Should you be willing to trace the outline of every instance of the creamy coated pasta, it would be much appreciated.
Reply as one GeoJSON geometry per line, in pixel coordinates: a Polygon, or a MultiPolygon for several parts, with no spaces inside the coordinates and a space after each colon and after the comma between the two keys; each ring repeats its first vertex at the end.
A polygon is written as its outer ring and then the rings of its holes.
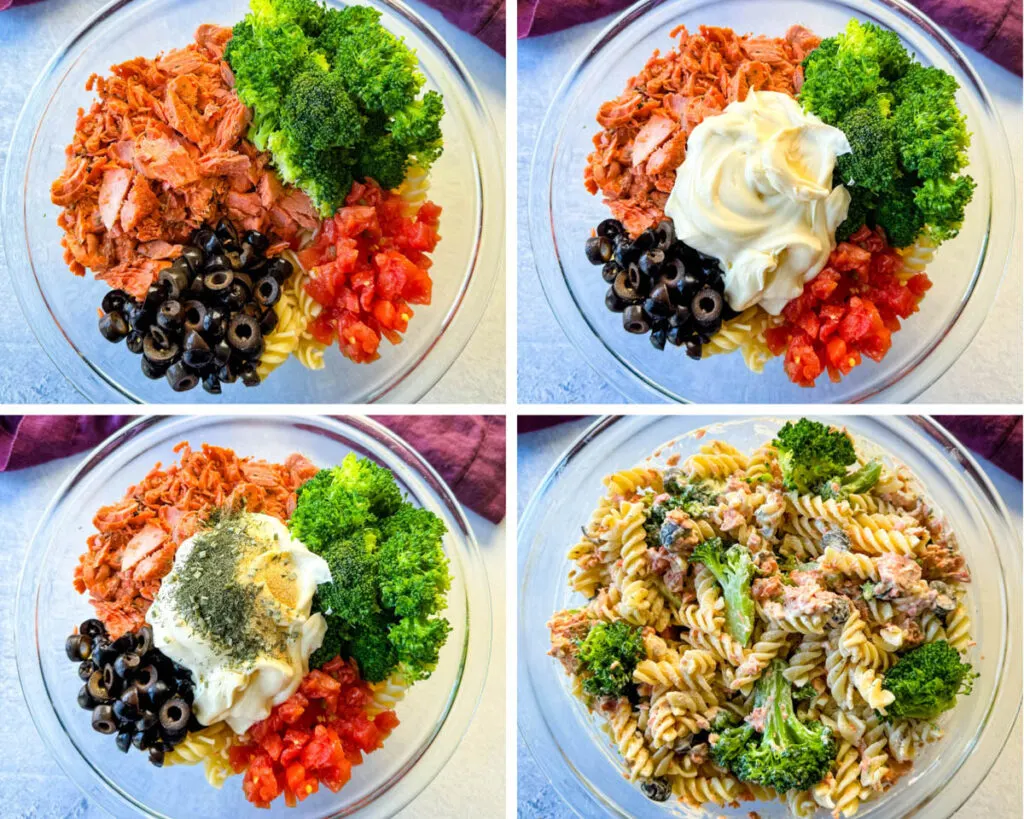
{"type": "Polygon", "coordinates": [[[697,808],[755,800],[781,800],[792,816],[809,817],[826,810],[836,817],[854,816],[862,802],[878,797],[907,773],[919,748],[942,737],[941,715],[972,688],[969,572],[953,532],[909,470],[871,459],[845,432],[803,419],[749,454],[723,441],[708,441],[683,462],[648,463],[607,476],[604,493],[571,553],[570,586],[589,600],[550,618],[551,652],[571,677],[571,690],[599,718],[622,758],[626,774],[653,801],[675,798],[697,808]],[[814,761],[798,767],[760,756],[783,719],[796,720],[813,740],[802,750],[814,761]],[[951,686],[941,704],[923,700],[918,682],[940,676],[951,686]]]}

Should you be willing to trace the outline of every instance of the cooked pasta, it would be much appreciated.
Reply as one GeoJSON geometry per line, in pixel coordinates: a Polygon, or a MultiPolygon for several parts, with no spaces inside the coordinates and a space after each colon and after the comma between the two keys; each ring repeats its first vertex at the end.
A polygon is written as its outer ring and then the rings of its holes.
{"type": "MultiPolygon", "coordinates": [[[[957,541],[909,471],[887,464],[880,482],[849,495],[789,491],[778,447],[767,443],[747,454],[722,441],[704,441],[691,457],[664,466],[657,457],[604,478],[604,494],[570,553],[570,587],[589,599],[584,606],[555,613],[550,622],[552,650],[573,680],[570,690],[603,719],[631,780],[644,782],[647,795],[669,792],[690,805],[725,805],[744,800],[783,800],[793,816],[812,816],[819,806],[843,817],[856,815],[861,803],[892,786],[922,745],[942,736],[936,721],[888,718],[897,697],[886,686],[886,674],[919,645],[944,640],[963,655],[971,655],[970,608],[963,576],[928,576],[927,547],[933,538],[953,552],[957,541]],[[801,721],[816,721],[832,735],[834,759],[821,780],[803,789],[777,793],[761,781],[742,782],[713,751],[720,732],[747,721],[758,727],[756,698],[765,685],[788,685],[796,698],[793,711],[801,721]],[[639,635],[618,687],[598,694],[588,680],[593,672],[578,653],[597,628],[639,635]],[[742,565],[749,561],[749,611],[736,607],[736,587],[722,586],[722,565],[742,565]]],[[[868,464],[862,457],[850,472],[868,464]]]]}
{"type": "Polygon", "coordinates": [[[164,766],[202,764],[206,781],[217,788],[221,788],[226,780],[234,774],[228,755],[231,748],[239,739],[225,722],[219,722],[196,731],[190,731],[184,740],[164,755],[164,766]]]}

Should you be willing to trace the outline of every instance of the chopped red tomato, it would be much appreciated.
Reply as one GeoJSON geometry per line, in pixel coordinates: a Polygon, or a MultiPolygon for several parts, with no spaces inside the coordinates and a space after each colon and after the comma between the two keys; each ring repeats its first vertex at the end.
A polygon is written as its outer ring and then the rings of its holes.
{"type": "Polygon", "coordinates": [[[399,344],[413,314],[408,304],[430,305],[432,294],[431,261],[427,254],[434,250],[440,238],[437,230],[441,209],[430,201],[422,203],[414,214],[408,215],[408,204],[397,194],[382,190],[374,182],[354,183],[344,206],[337,211],[332,219],[325,221],[312,245],[299,252],[299,260],[310,273],[305,290],[322,308],[318,317],[310,322],[308,330],[322,344],[338,343],[343,354],[359,364],[377,360],[381,337],[393,344],[399,344]]]}
{"type": "Polygon", "coordinates": [[[932,284],[926,274],[919,273],[901,282],[902,258],[888,244],[883,233],[864,227],[834,250],[826,267],[805,286],[802,294],[788,303],[782,312],[783,324],[766,330],[766,342],[773,355],[785,354],[784,368],[792,381],[801,386],[813,386],[817,377],[827,371],[830,379],[837,382],[863,361],[863,355],[880,362],[891,348],[892,334],[900,329],[900,321],[916,312],[920,301],[932,284]]]}
{"type": "Polygon", "coordinates": [[[229,761],[236,772],[245,771],[243,791],[247,799],[258,807],[267,807],[281,794],[289,807],[318,791],[320,783],[336,793],[350,780],[352,766],[362,762],[363,754],[377,749],[399,722],[393,711],[384,711],[372,718],[365,713],[373,694],[361,679],[354,664],[338,657],[303,678],[298,692],[272,710],[270,716],[249,728],[249,744],[232,746],[229,751],[229,761]]]}

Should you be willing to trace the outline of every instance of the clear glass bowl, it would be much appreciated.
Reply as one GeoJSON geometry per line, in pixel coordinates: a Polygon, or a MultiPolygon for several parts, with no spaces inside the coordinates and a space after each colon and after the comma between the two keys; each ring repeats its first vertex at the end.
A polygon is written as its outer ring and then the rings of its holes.
{"type": "Polygon", "coordinates": [[[384,25],[416,49],[428,87],[443,93],[447,111],[442,123],[446,150],[431,172],[429,197],[444,208],[441,224],[443,237],[434,254],[432,305],[419,308],[401,345],[381,344],[381,359],[369,365],[355,365],[334,349],[325,352],[325,369],[310,372],[292,358],[255,389],[229,384],[218,397],[197,389],[181,394],[173,392],[164,380],[151,381],[141,374],[138,357],[104,340],[96,329],[96,309],[108,287],[102,282],[74,277],[64,263],[56,219],[59,209],[50,202],[50,185],[65,165],[64,147],[72,140],[77,110],[90,105],[94,95],[85,90],[86,79],[94,72],[106,74],[114,63],[187,45],[199,23],[210,22],[231,26],[247,13],[248,0],[115,0],[92,18],[57,52],[30,93],[12,137],[4,185],[2,223],[13,286],[28,322],[46,354],[85,397],[96,402],[126,401],[164,403],[365,403],[385,398],[406,403],[420,399],[444,374],[471,337],[501,271],[504,248],[504,189],[497,131],[465,66],[429,25],[400,1],[367,0],[382,12],[384,25]]]}
{"type": "Polygon", "coordinates": [[[558,323],[586,360],[626,397],[640,401],[655,399],[701,403],[752,403],[853,402],[873,398],[890,402],[911,400],[933,383],[964,351],[989,312],[1007,264],[1015,226],[1012,164],[1004,130],[985,88],[958,47],[930,20],[902,0],[649,0],[631,7],[592,42],[556,93],[537,140],[529,190],[529,230],[541,284],[558,323]],[[841,30],[852,16],[895,30],[921,63],[940,67],[955,76],[962,87],[957,99],[973,135],[969,170],[978,185],[959,238],[942,245],[928,271],[934,284],[917,312],[893,338],[893,347],[880,364],[867,360],[837,385],[822,375],[813,391],[798,387],[784,374],[781,358],[771,361],[763,374],[750,373],[737,353],[696,362],[671,345],[662,353],[652,347],[648,337],[625,333],[620,315],[609,312],[603,303],[607,286],[584,255],[584,240],[609,211],[598,196],[589,195],[583,185],[583,173],[597,127],[595,117],[601,102],[617,97],[655,49],[667,50],[674,46],[668,31],[682,23],[694,31],[701,23],[780,37],[791,24],[800,23],[827,37],[841,30]]]}
{"type": "Polygon", "coordinates": [[[215,444],[277,462],[298,451],[320,466],[335,465],[349,452],[367,455],[390,468],[412,501],[440,515],[450,531],[444,542],[453,577],[447,616],[453,628],[432,678],[414,686],[396,709],[401,723],[380,749],[367,756],[339,794],[323,789],[291,810],[279,799],[269,814],[302,819],[349,816],[390,816],[414,798],[442,768],[466,732],[481,693],[489,662],[491,611],[486,572],[473,533],[456,499],[434,470],[402,440],[373,421],[362,419],[208,417],[143,418],[119,431],[90,454],[60,488],[46,510],[28,548],[17,595],[15,649],[19,677],[32,719],[48,748],[68,776],[95,802],[116,816],[191,819],[267,815],[244,801],[240,777],[231,778],[220,791],[206,784],[200,767],[153,768],[142,753],[120,754],[109,737],[93,732],[88,716],[75,702],[81,683],[64,653],[64,639],[80,621],[94,615],[86,597],[72,591],[73,571],[93,529],[91,522],[98,507],[118,500],[158,462],[169,464],[177,459],[171,449],[180,441],[215,444]]]}
{"type": "MultiPolygon", "coordinates": [[[[616,750],[571,691],[566,673],[549,655],[547,621],[555,611],[579,605],[583,598],[570,591],[566,579],[570,566],[566,553],[603,492],[602,476],[642,461],[657,451],[661,464],[673,453],[686,457],[698,450],[700,429],[747,452],[772,437],[784,421],[776,418],[708,419],[690,417],[636,416],[601,419],[580,435],[544,478],[521,518],[518,548],[526,553],[519,598],[518,728],[525,742],[564,800],[583,816],[707,816],[676,801],[653,803],[619,774],[622,769],[616,750]]],[[[1000,498],[972,457],[939,425],[927,418],[853,416],[830,419],[913,471],[956,531],[973,576],[968,598],[975,644],[969,658],[980,675],[973,692],[940,720],[948,735],[921,751],[912,771],[876,800],[865,802],[857,816],[876,818],[913,817],[940,819],[953,815],[985,777],[1006,742],[1021,702],[1020,541],[1000,498]]],[[[740,810],[711,810],[715,815],[744,816],[753,809],[766,819],[788,815],[783,804],[744,802],[740,810]]]]}

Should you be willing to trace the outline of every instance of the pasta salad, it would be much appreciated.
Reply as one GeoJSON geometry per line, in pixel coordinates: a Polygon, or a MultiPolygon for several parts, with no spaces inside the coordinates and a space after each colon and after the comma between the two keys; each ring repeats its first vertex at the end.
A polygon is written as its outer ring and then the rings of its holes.
{"type": "Polygon", "coordinates": [[[626,775],[654,802],[677,798],[692,806],[734,806],[743,801],[783,800],[793,816],[811,816],[821,809],[848,818],[908,773],[919,748],[942,737],[941,715],[971,691],[975,675],[969,660],[972,644],[967,588],[971,575],[953,532],[910,471],[870,456],[845,432],[808,419],[785,424],[774,438],[748,454],[724,441],[708,441],[686,460],[651,461],[606,476],[604,494],[570,553],[570,587],[587,599],[581,606],[557,612],[550,619],[551,655],[562,663],[574,693],[599,720],[621,756],[626,775]]]}

